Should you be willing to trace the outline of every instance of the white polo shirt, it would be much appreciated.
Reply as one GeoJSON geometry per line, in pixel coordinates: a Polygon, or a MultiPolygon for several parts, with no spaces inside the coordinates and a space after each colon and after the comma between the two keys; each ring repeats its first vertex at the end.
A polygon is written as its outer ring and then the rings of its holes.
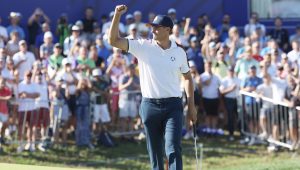
{"type": "Polygon", "coordinates": [[[160,47],[154,40],[138,39],[136,40],[128,40],[129,46],[128,52],[134,55],[138,60],[139,71],[140,77],[140,81],[141,89],[143,97],[150,98],[160,98],[177,97],[181,97],[182,93],[180,89],[180,77],[182,73],[186,73],[190,70],[187,61],[187,57],[185,51],[180,47],[173,41],[171,41],[171,47],[165,50],[160,47]]]}
{"type": "Polygon", "coordinates": [[[203,84],[202,87],[202,94],[203,98],[212,99],[220,98],[219,97],[219,90],[218,90],[221,83],[219,79],[215,74],[211,75],[207,72],[205,72],[200,75],[201,81],[203,83],[209,79],[211,79],[209,84],[207,85],[203,84]]]}
{"type": "MultiPolygon", "coordinates": [[[[35,100],[36,99],[28,98],[19,98],[18,103],[19,104],[18,111],[21,112],[28,111],[32,111],[36,109],[35,100]]],[[[18,87],[19,93],[25,92],[28,93],[39,93],[38,88],[36,83],[32,83],[28,84],[24,82],[26,81],[23,81],[19,83],[18,87]]]]}
{"type": "Polygon", "coordinates": [[[18,69],[19,73],[19,79],[22,80],[24,79],[24,75],[26,71],[31,70],[32,70],[33,63],[36,61],[35,57],[33,53],[28,51],[25,53],[24,53],[20,51],[21,52],[16,53],[13,57],[13,62],[14,60],[15,65],[21,61],[24,60],[26,61],[21,64],[20,64],[18,69]]]}

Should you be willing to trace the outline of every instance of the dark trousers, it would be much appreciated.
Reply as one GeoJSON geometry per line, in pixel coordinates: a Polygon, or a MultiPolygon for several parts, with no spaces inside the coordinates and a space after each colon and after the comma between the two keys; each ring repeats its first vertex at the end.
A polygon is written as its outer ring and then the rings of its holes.
{"type": "Polygon", "coordinates": [[[150,158],[151,166],[152,170],[164,170],[163,154],[164,150],[168,160],[170,170],[183,170],[181,151],[181,137],[182,127],[183,113],[182,98],[171,97],[173,98],[157,99],[142,98],[140,115],[145,128],[147,145],[148,153],[150,158]]]}
{"type": "Polygon", "coordinates": [[[234,131],[235,116],[237,115],[237,102],[236,98],[226,98],[225,96],[224,100],[226,109],[228,116],[228,121],[227,119],[228,130],[230,135],[233,135],[234,131]]]}

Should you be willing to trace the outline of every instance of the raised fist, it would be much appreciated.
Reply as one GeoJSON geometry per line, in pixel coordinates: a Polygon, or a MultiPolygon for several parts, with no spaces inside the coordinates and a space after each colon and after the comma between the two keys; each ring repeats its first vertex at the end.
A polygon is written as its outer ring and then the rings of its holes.
{"type": "Polygon", "coordinates": [[[117,7],[116,5],[115,12],[116,13],[121,14],[121,15],[125,13],[127,10],[127,6],[125,5],[118,5],[117,7]]]}

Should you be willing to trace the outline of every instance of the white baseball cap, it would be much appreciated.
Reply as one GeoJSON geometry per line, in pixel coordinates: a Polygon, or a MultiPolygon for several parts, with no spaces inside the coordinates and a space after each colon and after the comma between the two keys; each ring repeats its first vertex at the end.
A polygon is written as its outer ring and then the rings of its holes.
{"type": "Polygon", "coordinates": [[[52,38],[53,36],[51,32],[50,31],[46,31],[48,32],[45,32],[44,37],[44,39],[48,38],[52,38]]]}
{"type": "Polygon", "coordinates": [[[172,14],[177,12],[176,11],[174,8],[170,8],[168,11],[168,14],[172,14]]]}
{"type": "Polygon", "coordinates": [[[65,66],[67,64],[71,64],[71,63],[68,58],[64,58],[62,61],[62,65],[65,66]]]}
{"type": "Polygon", "coordinates": [[[101,76],[102,74],[102,73],[101,69],[95,69],[92,71],[92,75],[95,76],[101,76]]]}

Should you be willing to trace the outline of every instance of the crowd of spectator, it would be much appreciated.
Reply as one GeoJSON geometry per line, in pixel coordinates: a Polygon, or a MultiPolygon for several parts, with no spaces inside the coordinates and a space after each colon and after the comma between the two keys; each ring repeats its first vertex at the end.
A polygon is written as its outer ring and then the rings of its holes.
{"type": "MultiPolygon", "coordinates": [[[[0,21],[0,123],[2,121],[1,138],[1,143],[5,143],[5,137],[18,130],[18,152],[25,150],[35,151],[36,145],[40,151],[45,151],[44,142],[39,143],[35,141],[44,141],[49,135],[49,126],[52,131],[52,143],[66,145],[67,139],[70,132],[74,131],[77,146],[94,147],[93,138],[103,131],[131,131],[142,127],[138,115],[138,108],[141,97],[139,92],[138,63],[135,57],[126,52],[110,46],[108,42],[108,32],[114,12],[111,12],[108,16],[104,15],[99,19],[94,17],[92,8],[87,6],[83,18],[73,24],[68,22],[67,14],[60,15],[56,24],[38,7],[29,18],[26,27],[20,26],[21,14],[17,12],[9,13],[10,25],[2,26],[0,21]],[[50,29],[50,24],[56,25],[56,31],[50,29]],[[9,134],[4,135],[8,128],[9,134]],[[27,28],[28,35],[24,34],[27,28]]],[[[206,125],[205,132],[212,133],[218,131],[221,112],[226,113],[227,117],[226,122],[229,132],[229,141],[234,140],[235,123],[237,118],[237,98],[241,89],[271,98],[275,101],[287,102],[291,107],[299,105],[299,85],[300,27],[297,25],[295,34],[290,35],[288,31],[282,27],[282,19],[278,17],[274,19],[274,28],[268,29],[259,22],[258,13],[253,13],[242,31],[232,24],[229,15],[225,14],[220,25],[212,25],[205,14],[198,17],[196,25],[191,25],[191,18],[177,18],[176,10],[171,8],[167,12],[175,24],[170,39],[185,47],[191,71],[195,84],[195,101],[200,113],[205,115],[205,122],[198,122],[206,125]]],[[[136,11],[132,14],[126,14],[125,23],[120,23],[119,28],[121,35],[130,39],[148,39],[152,37],[151,31],[142,20],[145,16],[140,11],[136,11]]],[[[260,124],[249,123],[249,130],[253,131],[258,128],[264,138],[269,137],[278,138],[276,130],[271,133],[266,131],[265,124],[265,113],[271,109],[269,104],[264,102],[260,117],[260,124]]],[[[297,142],[297,127],[292,119],[291,128],[291,138],[295,146],[297,142]]],[[[247,113],[251,111],[256,100],[246,98],[247,113]]],[[[191,128],[187,122],[187,132],[183,138],[188,139],[192,137],[191,128]]],[[[147,22],[151,22],[157,14],[150,12],[147,22]]],[[[255,139],[245,139],[246,143],[253,144],[255,139]]],[[[291,119],[295,117],[296,112],[291,110],[291,119]]]]}

